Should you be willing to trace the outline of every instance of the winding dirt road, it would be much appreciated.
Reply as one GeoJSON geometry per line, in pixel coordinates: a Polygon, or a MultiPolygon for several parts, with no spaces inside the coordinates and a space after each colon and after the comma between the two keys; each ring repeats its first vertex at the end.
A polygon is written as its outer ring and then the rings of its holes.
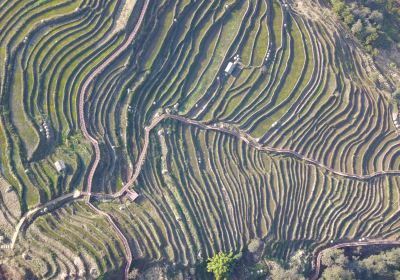
{"type": "MultiPolygon", "coordinates": [[[[95,78],[98,75],[116,59],[120,55],[131,45],[139,30],[141,26],[150,1],[151,0],[146,0],[141,12],[139,19],[134,29],[128,38],[123,45],[119,47],[116,51],[97,67],[86,80],[81,89],[79,99],[79,117],[81,129],[84,136],[93,145],[95,152],[95,157],[87,179],[87,192],[90,193],[92,188],[92,183],[94,174],[100,161],[101,156],[100,151],[99,144],[97,140],[88,133],[87,126],[85,116],[85,98],[86,98],[88,89],[91,83],[95,78]]],[[[87,199],[90,200],[90,194],[87,199]]]]}
{"type": "Polygon", "coordinates": [[[110,214],[107,213],[99,209],[89,202],[88,204],[91,209],[99,214],[104,216],[112,226],[114,230],[121,240],[126,251],[126,255],[127,263],[125,267],[124,273],[125,279],[128,279],[128,276],[131,264],[133,259],[131,251],[127,239],[114,222],[110,214]]]}
{"type": "Polygon", "coordinates": [[[95,69],[85,81],[81,89],[79,97],[79,117],[81,129],[84,136],[93,146],[95,153],[95,157],[87,178],[87,189],[86,203],[96,212],[106,217],[123,243],[126,253],[127,263],[125,269],[125,279],[128,279],[128,275],[132,260],[132,254],[127,239],[116,225],[110,215],[98,209],[90,202],[93,177],[100,161],[101,155],[99,144],[97,140],[88,133],[85,115],[85,99],[88,93],[88,89],[93,80],[107,67],[131,45],[139,30],[143,22],[150,0],[146,0],[142,8],[141,13],[134,29],[130,34],[125,43],[121,46],[110,56],[95,69]]]}
{"type": "MultiPolygon", "coordinates": [[[[327,170],[334,174],[345,177],[362,180],[388,174],[395,175],[400,175],[400,171],[384,171],[378,172],[368,175],[361,175],[345,173],[326,166],[315,160],[307,158],[297,152],[285,149],[279,149],[266,146],[262,146],[253,138],[249,135],[223,127],[211,126],[179,116],[164,114],[153,119],[150,125],[145,128],[145,134],[144,145],[135,167],[135,172],[121,190],[109,196],[113,198],[117,198],[123,195],[133,184],[137,179],[141,172],[142,167],[145,160],[149,144],[149,137],[150,131],[162,121],[167,118],[175,119],[191,125],[195,125],[208,130],[214,130],[228,133],[237,137],[244,141],[258,150],[263,151],[289,155],[305,161],[327,170]]],[[[81,89],[79,99],[79,117],[81,129],[85,138],[92,143],[95,153],[94,159],[87,178],[86,199],[87,204],[95,211],[106,217],[119,237],[122,241],[124,245],[127,257],[127,264],[125,270],[125,278],[127,279],[128,272],[132,261],[132,257],[129,245],[126,238],[118,228],[109,214],[98,209],[90,203],[93,178],[99,164],[101,158],[101,154],[99,144],[97,140],[88,133],[85,115],[85,100],[88,89],[93,80],[123,52],[131,45],[141,26],[145,16],[150,0],[146,0],[144,4],[138,21],[134,29],[124,44],[120,47],[100,65],[96,68],[86,80],[81,89]]],[[[97,195],[105,195],[100,193],[97,195]]]]}
{"type": "MultiPolygon", "coordinates": [[[[396,170],[381,171],[364,175],[352,174],[335,170],[313,159],[308,158],[294,151],[286,149],[280,149],[268,146],[263,146],[255,139],[251,136],[243,132],[230,128],[226,125],[209,125],[177,115],[163,114],[155,117],[145,129],[144,145],[135,166],[135,170],[129,181],[125,183],[121,190],[113,194],[92,193],[92,188],[93,178],[99,164],[101,157],[100,147],[97,139],[90,135],[87,129],[87,125],[85,117],[85,101],[89,87],[96,77],[130,46],[135,38],[142,24],[149,5],[150,0],[146,0],[142,8],[141,13],[134,29],[130,34],[125,43],[121,46],[95,69],[85,81],[79,93],[79,119],[82,132],[85,138],[93,145],[94,151],[94,159],[88,174],[86,192],[81,194],[90,208],[97,213],[104,216],[109,222],[121,241],[126,252],[126,257],[127,263],[125,269],[125,278],[126,280],[132,261],[132,256],[128,241],[115,223],[111,215],[95,207],[90,201],[91,197],[99,197],[118,198],[125,194],[128,189],[132,186],[139,176],[146,158],[149,145],[151,130],[161,122],[166,119],[174,119],[190,125],[194,125],[203,129],[217,131],[230,134],[245,142],[249,145],[260,151],[291,156],[324,169],[336,175],[359,180],[366,180],[385,175],[400,175],[400,171],[396,170]]],[[[65,200],[70,201],[78,199],[71,194],[66,194],[41,206],[31,210],[25,214],[23,218],[19,221],[12,239],[12,249],[17,241],[19,232],[27,220],[32,219],[45,207],[51,204],[60,207],[65,200]]],[[[359,242],[348,242],[334,245],[328,248],[341,248],[357,246],[378,245],[400,245],[400,241],[380,240],[370,240],[359,242]]],[[[315,258],[315,272],[311,277],[313,280],[318,278],[321,270],[321,258],[325,249],[318,252],[315,258]]]]}
{"type": "Polygon", "coordinates": [[[316,160],[308,158],[295,151],[287,149],[281,149],[268,146],[261,146],[256,139],[249,135],[238,130],[229,128],[226,124],[219,124],[210,125],[178,115],[163,114],[153,118],[149,126],[145,127],[144,145],[136,164],[134,173],[128,182],[123,187],[121,190],[108,196],[113,198],[117,198],[123,195],[129,187],[131,187],[141,173],[141,170],[145,160],[149,144],[149,138],[151,130],[161,122],[166,119],[174,119],[187,124],[196,126],[206,130],[211,130],[226,133],[238,138],[259,151],[271,153],[291,156],[328,171],[335,175],[347,178],[361,180],[367,180],[386,175],[400,175],[400,170],[392,170],[375,172],[370,174],[361,175],[348,173],[335,170],[332,168],[327,166],[316,160]]]}
{"type": "MultiPolygon", "coordinates": [[[[130,187],[134,184],[141,172],[145,160],[149,145],[150,137],[150,133],[158,124],[167,119],[174,119],[187,124],[196,126],[206,130],[211,130],[229,134],[243,141],[257,150],[271,153],[288,155],[305,161],[327,170],[336,175],[359,180],[367,180],[375,177],[387,175],[400,175],[400,171],[396,170],[382,171],[366,175],[360,175],[341,172],[326,166],[315,160],[307,158],[300,154],[294,151],[286,149],[279,149],[267,146],[263,146],[257,142],[254,138],[247,134],[234,129],[228,128],[227,124],[215,124],[211,125],[207,124],[181,116],[168,114],[163,114],[154,117],[149,125],[145,127],[144,145],[136,164],[134,173],[128,182],[124,184],[123,188],[119,191],[113,194],[82,192],[81,194],[92,209],[98,213],[106,217],[112,226],[122,242],[125,248],[127,256],[127,265],[125,269],[125,276],[128,272],[133,258],[126,238],[115,224],[111,216],[95,207],[90,202],[90,198],[93,197],[100,199],[114,199],[123,196],[130,187]]],[[[376,240],[369,240],[371,241],[339,243],[329,248],[341,248],[355,246],[360,246],[386,244],[400,245],[400,241],[376,240]]],[[[74,198],[71,193],[58,198],[28,212],[30,217],[48,205],[67,199],[71,201],[78,198],[74,198]]],[[[13,247],[17,239],[19,230],[27,219],[26,214],[20,221],[13,238],[13,247]]],[[[317,254],[315,269],[317,278],[320,272],[320,262],[322,251],[317,254]]]]}

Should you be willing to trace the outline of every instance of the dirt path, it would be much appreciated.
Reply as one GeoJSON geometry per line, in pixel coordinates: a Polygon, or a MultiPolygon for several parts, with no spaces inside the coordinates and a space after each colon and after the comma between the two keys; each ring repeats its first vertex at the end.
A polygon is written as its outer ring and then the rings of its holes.
{"type": "MultiPolygon", "coordinates": [[[[303,160],[320,168],[325,169],[338,176],[360,180],[367,180],[375,177],[389,175],[400,175],[400,170],[393,170],[376,172],[371,174],[362,175],[352,174],[334,170],[313,159],[308,158],[294,151],[286,149],[280,149],[268,146],[263,146],[256,141],[253,137],[236,129],[229,128],[226,124],[207,124],[181,116],[166,114],[155,116],[150,124],[145,127],[145,139],[143,147],[136,164],[134,173],[128,182],[124,184],[123,188],[119,191],[113,194],[83,192],[79,197],[75,197],[71,194],[67,194],[30,211],[21,219],[14,235],[13,240],[13,247],[17,239],[19,230],[25,222],[27,218],[26,216],[31,216],[48,205],[67,199],[71,200],[79,199],[83,196],[90,207],[98,213],[106,217],[124,245],[127,257],[127,265],[125,269],[126,276],[129,271],[129,268],[133,258],[126,238],[118,228],[109,214],[96,208],[89,202],[91,197],[103,199],[115,199],[124,195],[128,189],[132,186],[139,176],[145,161],[150,142],[150,133],[158,124],[167,119],[174,119],[189,125],[194,125],[202,129],[216,131],[229,134],[248,144],[259,151],[278,154],[283,154],[303,160]]],[[[400,244],[400,241],[376,240],[369,241],[340,243],[329,248],[341,248],[355,246],[377,245],[386,244],[400,244]]],[[[316,256],[316,272],[318,277],[320,269],[320,259],[323,251],[316,256]]]]}
{"type": "Polygon", "coordinates": [[[259,151],[271,153],[287,155],[304,161],[331,172],[332,174],[347,178],[361,180],[368,180],[376,177],[388,175],[400,175],[400,170],[394,170],[380,171],[369,174],[355,174],[339,171],[327,166],[316,160],[307,157],[293,150],[276,148],[269,146],[263,146],[252,136],[241,131],[231,128],[224,124],[216,125],[208,125],[198,121],[187,118],[182,116],[165,114],[154,117],[150,125],[145,128],[145,139],[143,148],[135,167],[135,172],[129,181],[125,184],[121,190],[111,195],[113,198],[117,198],[124,194],[125,191],[135,182],[141,171],[142,166],[145,160],[149,143],[149,135],[152,129],[165,119],[174,119],[187,124],[197,126],[203,129],[216,131],[229,134],[238,138],[259,151]]]}
{"type": "MultiPolygon", "coordinates": [[[[88,93],[88,88],[92,81],[124,51],[130,46],[137,34],[141,26],[150,1],[151,0],[146,0],[141,12],[139,19],[134,29],[124,44],[120,47],[100,65],[95,69],[89,77],[88,77],[83,85],[79,95],[79,119],[82,132],[85,138],[90,141],[94,148],[95,152],[95,158],[89,173],[87,180],[87,192],[91,193],[93,177],[99,163],[101,155],[98,141],[89,134],[86,123],[84,105],[85,107],[85,98],[88,93]]],[[[90,194],[89,197],[90,200],[90,194]]]]}
{"type": "Polygon", "coordinates": [[[123,52],[131,45],[139,30],[143,22],[150,0],[146,0],[144,4],[138,21],[134,29],[129,36],[125,43],[121,46],[110,56],[92,72],[83,85],[79,95],[79,119],[82,132],[84,136],[93,146],[95,153],[95,157],[87,179],[87,191],[86,202],[88,206],[98,213],[106,217],[122,242],[126,252],[127,263],[125,269],[125,279],[128,279],[128,275],[132,259],[131,251],[126,238],[114,222],[110,215],[96,208],[90,201],[93,177],[101,158],[100,148],[97,140],[88,133],[85,115],[85,98],[88,93],[88,89],[93,80],[123,52]]]}

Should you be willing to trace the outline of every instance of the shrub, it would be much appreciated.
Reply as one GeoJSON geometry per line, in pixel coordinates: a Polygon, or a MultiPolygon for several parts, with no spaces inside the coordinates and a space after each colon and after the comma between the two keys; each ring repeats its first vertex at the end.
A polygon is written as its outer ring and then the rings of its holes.
{"type": "Polygon", "coordinates": [[[295,269],[290,269],[286,270],[280,267],[277,267],[271,271],[271,279],[274,280],[279,280],[283,279],[290,280],[304,280],[305,278],[303,275],[299,274],[299,272],[295,269]]]}
{"type": "Polygon", "coordinates": [[[214,275],[216,280],[225,279],[231,274],[235,263],[237,259],[238,258],[234,256],[232,252],[228,253],[222,252],[218,252],[215,256],[208,259],[207,266],[207,270],[208,272],[212,272],[214,275]]]}
{"type": "Polygon", "coordinates": [[[375,10],[370,14],[369,18],[370,20],[378,24],[382,24],[383,20],[383,14],[380,12],[376,10],[375,10]]]}
{"type": "Polygon", "coordinates": [[[341,0],[331,0],[332,6],[333,6],[333,10],[336,14],[340,15],[346,8],[345,3],[341,0]]]}
{"type": "Polygon", "coordinates": [[[342,267],[347,265],[349,261],[347,257],[344,255],[344,251],[339,249],[329,249],[325,251],[324,252],[321,259],[322,264],[329,267],[332,266],[336,265],[337,266],[342,266],[342,267]]]}
{"type": "Polygon", "coordinates": [[[352,33],[358,37],[359,38],[361,38],[363,33],[363,25],[360,19],[357,19],[359,20],[355,23],[353,25],[351,29],[352,33]]]}
{"type": "Polygon", "coordinates": [[[400,101],[400,88],[398,89],[392,93],[392,96],[395,100],[400,101]]]}
{"type": "Polygon", "coordinates": [[[353,15],[349,9],[345,9],[347,10],[343,11],[342,16],[344,22],[347,26],[351,26],[354,23],[355,19],[353,15]]]}
{"type": "Polygon", "coordinates": [[[353,272],[343,268],[343,267],[338,266],[334,265],[325,269],[322,275],[321,279],[326,280],[337,280],[335,279],[347,280],[356,279],[354,274],[353,272]]]}

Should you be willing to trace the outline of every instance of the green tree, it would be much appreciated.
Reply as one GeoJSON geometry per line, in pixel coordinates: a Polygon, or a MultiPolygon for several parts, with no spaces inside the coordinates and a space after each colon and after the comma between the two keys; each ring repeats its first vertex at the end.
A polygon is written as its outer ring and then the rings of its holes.
{"type": "Polygon", "coordinates": [[[219,252],[214,256],[210,258],[208,258],[207,269],[208,272],[212,272],[214,275],[216,280],[225,279],[230,275],[233,269],[235,263],[237,259],[233,254],[232,252],[228,253],[223,252],[219,252]]]}
{"type": "Polygon", "coordinates": [[[327,268],[326,268],[323,273],[321,277],[321,279],[326,280],[334,280],[338,279],[345,280],[350,280],[355,279],[355,277],[354,273],[342,267],[335,265],[332,266],[327,268]]]}
{"type": "Polygon", "coordinates": [[[359,6],[356,11],[357,15],[363,19],[365,19],[370,16],[371,12],[371,9],[368,7],[363,6],[359,6]]]}
{"type": "Polygon", "coordinates": [[[398,101],[400,101],[400,88],[398,89],[392,93],[392,97],[398,101]]]}
{"type": "Polygon", "coordinates": [[[375,275],[381,275],[379,276],[387,275],[388,271],[388,267],[387,264],[382,255],[375,255],[367,258],[359,262],[359,267],[364,274],[364,276],[368,276],[366,277],[371,278],[375,275]]]}
{"type": "Polygon", "coordinates": [[[290,259],[290,263],[289,261],[290,268],[295,270],[300,274],[304,274],[307,268],[307,266],[310,260],[310,256],[305,253],[306,252],[302,250],[298,250],[290,259]]]}
{"type": "Polygon", "coordinates": [[[135,268],[131,270],[128,275],[128,279],[131,280],[135,280],[139,278],[139,270],[136,268],[135,268]]]}
{"type": "Polygon", "coordinates": [[[395,278],[395,274],[400,268],[400,249],[394,249],[389,251],[381,253],[377,255],[373,255],[358,262],[358,269],[362,272],[364,277],[372,278],[383,277],[393,279],[395,278]]]}
{"type": "Polygon", "coordinates": [[[342,17],[344,22],[347,26],[351,26],[354,23],[355,19],[353,15],[349,9],[345,9],[342,13],[342,17]]]}
{"type": "Polygon", "coordinates": [[[262,240],[257,238],[256,239],[252,239],[248,246],[248,249],[250,253],[257,253],[263,246],[264,245],[262,240]]]}
{"type": "Polygon", "coordinates": [[[282,279],[289,280],[305,280],[305,277],[296,270],[298,269],[292,268],[286,270],[279,266],[271,270],[271,279],[274,280],[284,280],[282,279]]]}
{"type": "Polygon", "coordinates": [[[375,10],[370,14],[369,19],[378,24],[381,24],[383,21],[383,14],[380,12],[376,10],[375,10]]]}
{"type": "Polygon", "coordinates": [[[348,258],[344,255],[344,251],[339,249],[327,249],[329,250],[325,250],[322,256],[321,261],[323,265],[328,267],[336,265],[337,266],[346,267],[349,262],[348,258]]]}
{"type": "Polygon", "coordinates": [[[331,0],[332,5],[333,9],[333,10],[336,14],[341,15],[346,8],[346,7],[345,3],[341,0],[331,0]]]}
{"type": "Polygon", "coordinates": [[[391,14],[399,14],[400,10],[398,2],[396,4],[396,0],[388,0],[383,3],[385,3],[385,7],[387,11],[391,14]]]}
{"type": "Polygon", "coordinates": [[[367,36],[365,40],[365,44],[369,45],[373,45],[378,38],[379,38],[379,34],[377,32],[373,32],[371,33],[367,36]]]}
{"type": "Polygon", "coordinates": [[[351,29],[352,33],[358,37],[359,38],[363,37],[362,36],[363,30],[363,25],[360,19],[355,23],[354,23],[351,29]]]}
{"type": "Polygon", "coordinates": [[[385,252],[384,254],[386,261],[390,266],[400,268],[400,249],[398,248],[385,252]]]}
{"type": "Polygon", "coordinates": [[[108,279],[108,273],[105,273],[101,275],[96,279],[99,280],[104,280],[108,279]]]}

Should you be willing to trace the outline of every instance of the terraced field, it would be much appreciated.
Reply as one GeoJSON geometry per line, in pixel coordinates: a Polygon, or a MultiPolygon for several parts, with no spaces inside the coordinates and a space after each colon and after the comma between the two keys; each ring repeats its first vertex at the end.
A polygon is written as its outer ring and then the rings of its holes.
{"type": "Polygon", "coordinates": [[[248,0],[205,1],[187,0],[106,0],[5,0],[0,3],[0,131],[1,157],[0,206],[1,262],[42,279],[56,279],[79,276],[87,279],[99,277],[124,278],[136,267],[142,272],[155,265],[163,265],[173,270],[195,268],[218,251],[241,251],[252,239],[261,238],[267,243],[264,256],[287,260],[298,248],[314,252],[332,242],[351,241],[367,236],[380,240],[396,240],[399,236],[400,176],[399,137],[394,121],[399,118],[390,96],[396,82],[379,72],[372,60],[333,18],[322,1],[314,1],[309,13],[304,13],[306,1],[248,0]],[[54,162],[65,161],[66,169],[58,172],[54,162]],[[230,61],[236,67],[231,74],[224,71],[230,61]],[[140,197],[133,202],[128,198],[137,193],[140,197]]]}
{"type": "Polygon", "coordinates": [[[286,257],[300,247],[310,247],[340,239],[357,239],[363,236],[397,237],[399,228],[397,216],[400,189],[398,177],[379,178],[367,181],[351,180],[330,174],[312,165],[287,157],[260,152],[234,137],[226,134],[204,130],[172,121],[151,136],[153,144],[149,151],[148,160],[134,188],[146,198],[140,203],[129,205],[126,210],[119,211],[117,205],[105,204],[103,210],[115,213],[116,218],[127,233],[135,259],[158,260],[193,265],[218,251],[239,250],[255,237],[264,238],[270,242],[270,252],[276,257],[286,257]]]}

